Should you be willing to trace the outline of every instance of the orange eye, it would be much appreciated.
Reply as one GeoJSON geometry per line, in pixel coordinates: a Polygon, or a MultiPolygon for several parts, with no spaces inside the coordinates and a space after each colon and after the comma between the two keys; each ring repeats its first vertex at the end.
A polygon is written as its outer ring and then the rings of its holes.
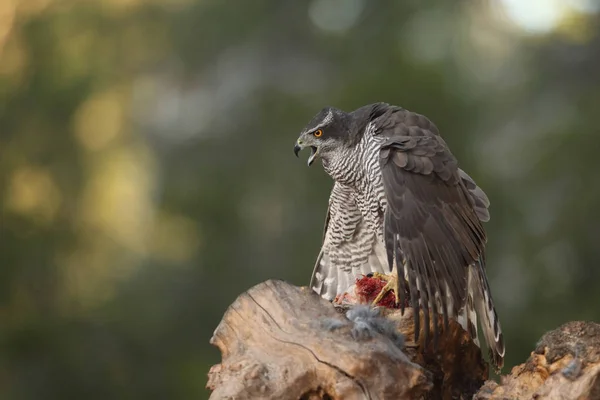
{"type": "Polygon", "coordinates": [[[323,135],[323,131],[320,129],[316,130],[313,134],[317,138],[322,136],[323,135]]]}

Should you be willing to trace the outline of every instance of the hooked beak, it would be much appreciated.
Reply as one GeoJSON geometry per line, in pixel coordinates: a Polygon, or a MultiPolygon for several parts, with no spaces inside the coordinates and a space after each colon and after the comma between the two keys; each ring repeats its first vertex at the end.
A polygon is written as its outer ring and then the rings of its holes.
{"type": "MultiPolygon", "coordinates": [[[[310,146],[311,150],[311,154],[309,157],[307,164],[309,167],[313,163],[315,159],[318,152],[318,148],[315,146],[310,146]]],[[[306,146],[302,146],[302,142],[298,140],[294,146],[294,154],[299,158],[298,153],[306,146]]]]}

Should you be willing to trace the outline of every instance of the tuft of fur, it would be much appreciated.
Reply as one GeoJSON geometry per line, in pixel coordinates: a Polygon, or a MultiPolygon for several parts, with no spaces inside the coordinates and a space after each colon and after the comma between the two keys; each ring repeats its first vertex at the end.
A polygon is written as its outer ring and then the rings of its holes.
{"type": "Polygon", "coordinates": [[[319,320],[319,326],[323,329],[329,331],[333,331],[347,327],[349,327],[352,338],[357,341],[366,341],[375,337],[379,334],[384,336],[390,339],[394,345],[400,349],[404,349],[404,336],[398,332],[396,324],[382,316],[379,308],[373,308],[367,305],[355,305],[346,312],[346,320],[342,320],[338,318],[323,318],[319,320]]]}
{"type": "Polygon", "coordinates": [[[333,331],[344,327],[349,325],[347,321],[345,321],[335,318],[324,318],[319,321],[320,323],[320,327],[325,330],[329,331],[333,331]]]}
{"type": "Polygon", "coordinates": [[[351,330],[352,337],[356,340],[366,340],[371,338],[377,333],[389,338],[401,350],[404,346],[404,336],[398,332],[397,327],[395,323],[381,316],[380,309],[371,307],[366,305],[358,305],[347,311],[346,316],[349,320],[353,322],[353,326],[351,330]]]}

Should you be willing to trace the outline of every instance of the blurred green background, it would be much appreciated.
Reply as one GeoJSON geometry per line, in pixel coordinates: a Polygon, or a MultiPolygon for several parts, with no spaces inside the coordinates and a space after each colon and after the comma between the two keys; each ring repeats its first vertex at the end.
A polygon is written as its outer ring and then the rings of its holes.
{"type": "Polygon", "coordinates": [[[0,0],[0,399],[207,399],[206,373],[221,357],[208,341],[226,308],[244,290],[271,277],[306,286],[319,248],[331,181],[319,166],[308,167],[291,152],[299,131],[321,107],[332,105],[348,111],[376,101],[394,103],[432,118],[464,168],[490,196],[492,219],[488,224],[488,270],[507,345],[507,370],[526,358],[544,332],[572,319],[600,320],[600,128],[600,8],[591,0],[484,1],[260,0],[250,1],[156,0],[0,0]]]}

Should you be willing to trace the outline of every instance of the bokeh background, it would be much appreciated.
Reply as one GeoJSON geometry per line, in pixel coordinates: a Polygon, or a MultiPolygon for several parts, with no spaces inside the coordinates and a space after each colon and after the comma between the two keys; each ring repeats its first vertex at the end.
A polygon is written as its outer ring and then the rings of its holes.
{"type": "Polygon", "coordinates": [[[376,101],[394,103],[432,118],[464,168],[484,189],[492,201],[487,266],[507,345],[507,369],[526,358],[544,332],[572,319],[600,320],[600,20],[598,3],[588,0],[485,1],[267,0],[240,1],[176,0],[0,0],[0,399],[206,399],[206,373],[221,357],[208,341],[226,308],[244,290],[271,277],[306,286],[319,248],[331,182],[319,166],[308,167],[291,152],[298,132],[322,106],[332,105],[348,111],[376,101]]]}

